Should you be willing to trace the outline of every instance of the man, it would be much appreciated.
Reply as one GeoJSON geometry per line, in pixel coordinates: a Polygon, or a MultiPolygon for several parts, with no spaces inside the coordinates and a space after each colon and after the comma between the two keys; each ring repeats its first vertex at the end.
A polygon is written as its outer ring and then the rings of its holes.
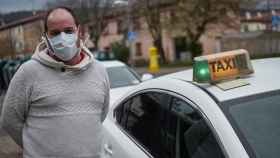
{"type": "Polygon", "coordinates": [[[71,10],[66,8],[60,7],[49,11],[45,20],[45,31],[44,42],[39,44],[31,60],[22,65],[14,76],[8,89],[4,102],[4,107],[2,113],[2,126],[23,150],[23,158],[94,158],[99,156],[101,148],[102,136],[102,124],[107,114],[109,102],[109,83],[106,71],[104,67],[94,59],[92,55],[80,40],[80,35],[78,22],[71,10]]]}

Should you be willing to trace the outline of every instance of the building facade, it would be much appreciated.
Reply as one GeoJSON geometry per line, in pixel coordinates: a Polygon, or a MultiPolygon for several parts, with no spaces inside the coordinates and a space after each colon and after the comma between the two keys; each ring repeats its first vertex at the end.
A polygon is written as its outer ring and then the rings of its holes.
{"type": "MultiPolygon", "coordinates": [[[[163,47],[167,61],[171,62],[176,61],[180,61],[191,60],[191,56],[190,52],[187,48],[188,46],[188,41],[187,37],[183,31],[178,28],[171,28],[165,27],[162,31],[162,39],[163,47]]],[[[131,41],[130,45],[132,52],[130,56],[132,60],[149,60],[149,48],[153,46],[153,39],[146,23],[144,17],[138,17],[132,20],[135,22],[133,32],[135,32],[135,40],[131,41]]],[[[237,22],[235,28],[229,28],[223,25],[219,24],[212,24],[208,25],[205,33],[201,36],[200,41],[202,45],[203,49],[203,54],[209,54],[216,53],[220,51],[220,41],[221,37],[225,34],[239,32],[240,28],[240,24],[239,17],[235,19],[237,22]]],[[[107,19],[107,27],[103,30],[105,30],[100,39],[98,48],[103,49],[111,45],[112,43],[121,41],[124,37],[124,33],[119,30],[122,30],[119,18],[118,16],[115,16],[107,19]]],[[[166,14],[170,16],[171,12],[167,7],[162,14],[166,14]]]]}
{"type": "Polygon", "coordinates": [[[14,58],[18,56],[30,54],[32,54],[36,46],[41,39],[44,30],[43,29],[43,19],[45,14],[39,14],[32,16],[0,27],[0,58],[14,58]]]}

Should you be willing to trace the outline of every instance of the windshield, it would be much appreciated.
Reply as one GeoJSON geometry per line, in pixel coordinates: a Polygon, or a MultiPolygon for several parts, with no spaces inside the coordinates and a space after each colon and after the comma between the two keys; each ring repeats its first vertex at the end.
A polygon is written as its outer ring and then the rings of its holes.
{"type": "Polygon", "coordinates": [[[278,158],[280,154],[280,149],[279,151],[280,143],[280,91],[257,95],[236,100],[229,101],[225,103],[223,103],[226,108],[224,110],[235,130],[250,156],[250,157],[265,158],[278,158]]]}
{"type": "Polygon", "coordinates": [[[125,66],[121,66],[119,67],[111,67],[107,68],[108,76],[109,76],[110,84],[111,88],[115,88],[127,86],[134,85],[140,83],[140,80],[137,74],[132,70],[125,66]]]}

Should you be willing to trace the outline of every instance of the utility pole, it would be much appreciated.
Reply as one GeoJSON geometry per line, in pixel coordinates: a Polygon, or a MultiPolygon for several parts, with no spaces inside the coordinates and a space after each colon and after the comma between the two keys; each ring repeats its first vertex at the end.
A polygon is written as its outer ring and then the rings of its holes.
{"type": "Polygon", "coordinates": [[[134,35],[133,30],[133,18],[132,13],[133,1],[131,0],[118,0],[114,1],[115,6],[116,5],[119,5],[124,4],[126,6],[127,22],[128,29],[127,32],[128,30],[126,37],[127,35],[127,45],[129,49],[131,64],[131,66],[134,66],[135,64],[135,55],[132,45],[133,47],[133,40],[131,40],[129,36],[131,36],[133,33],[134,35]]]}
{"type": "Polygon", "coordinates": [[[272,17],[273,17],[271,8],[270,7],[270,0],[267,0],[267,11],[271,21],[270,26],[271,24],[271,31],[269,32],[271,32],[269,36],[270,42],[270,51],[269,49],[270,53],[272,53],[273,47],[272,49],[273,44],[272,33],[274,30],[273,22],[272,17]]]}
{"type": "MultiPolygon", "coordinates": [[[[132,33],[133,31],[133,26],[132,7],[133,7],[132,4],[131,0],[127,0],[128,2],[127,8],[128,20],[128,33],[132,33]]],[[[128,40],[130,56],[131,60],[131,65],[134,66],[135,66],[135,54],[133,50],[133,40],[128,40]]]]}
{"type": "Polygon", "coordinates": [[[34,0],[29,0],[31,1],[31,5],[32,9],[31,7],[32,11],[32,14],[35,15],[36,13],[35,9],[34,8],[34,0]]]}

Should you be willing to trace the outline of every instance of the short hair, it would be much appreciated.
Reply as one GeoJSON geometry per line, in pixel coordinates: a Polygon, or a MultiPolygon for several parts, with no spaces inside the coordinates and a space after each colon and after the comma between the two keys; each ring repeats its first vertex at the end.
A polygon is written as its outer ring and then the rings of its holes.
{"type": "Polygon", "coordinates": [[[79,25],[79,21],[73,10],[70,8],[62,6],[61,6],[48,10],[48,13],[47,11],[46,15],[44,19],[44,29],[46,33],[48,31],[48,27],[47,25],[48,19],[51,13],[56,10],[58,9],[62,9],[65,10],[71,14],[73,18],[76,25],[77,26],[79,25]]]}

